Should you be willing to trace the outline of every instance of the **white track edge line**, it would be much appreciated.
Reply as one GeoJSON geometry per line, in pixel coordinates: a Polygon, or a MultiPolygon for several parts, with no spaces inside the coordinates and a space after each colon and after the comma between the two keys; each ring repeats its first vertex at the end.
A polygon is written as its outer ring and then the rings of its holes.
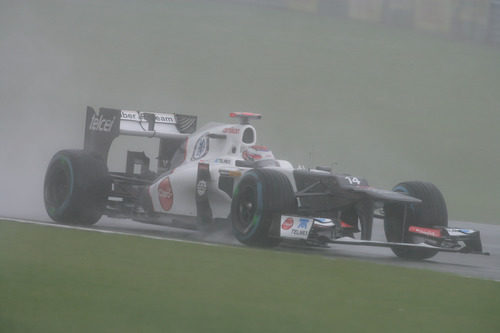
{"type": "Polygon", "coordinates": [[[131,233],[119,231],[115,231],[103,229],[97,229],[86,227],[65,225],[48,222],[15,218],[0,216],[0,220],[29,224],[59,228],[66,229],[70,229],[84,231],[96,232],[106,234],[113,234],[125,236],[132,236],[150,239],[159,240],[165,240],[182,243],[194,244],[210,246],[229,247],[234,247],[226,244],[220,244],[205,242],[185,240],[173,238],[157,236],[141,234],[137,233],[131,233]]]}

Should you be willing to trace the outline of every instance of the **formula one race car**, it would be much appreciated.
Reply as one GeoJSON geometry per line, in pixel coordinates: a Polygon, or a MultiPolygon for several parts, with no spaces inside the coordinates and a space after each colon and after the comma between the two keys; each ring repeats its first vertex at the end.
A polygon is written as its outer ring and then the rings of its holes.
{"type": "Polygon", "coordinates": [[[423,259],[432,257],[439,251],[483,254],[479,232],[468,229],[448,228],[446,201],[434,184],[416,181],[400,183],[391,191],[373,188],[364,179],[347,174],[332,172],[329,168],[319,167],[314,169],[294,168],[288,161],[276,159],[268,147],[257,145],[255,128],[248,123],[252,119],[260,119],[261,115],[250,113],[230,113],[240,122],[231,124],[210,123],[196,131],[197,117],[177,114],[153,113],[102,108],[97,113],[88,106],[86,118],[84,150],[62,150],[55,154],[49,164],[44,183],[44,199],[47,212],[54,221],[67,224],[91,225],[97,222],[102,215],[170,226],[201,229],[214,227],[223,223],[231,223],[234,235],[242,243],[255,246],[275,246],[283,239],[296,240],[314,246],[325,246],[329,243],[390,247],[397,256],[412,259],[423,259]],[[159,143],[156,172],[150,169],[150,160],[144,152],[127,151],[125,172],[109,172],[107,164],[109,150],[114,139],[120,135],[131,135],[158,139],[159,143]],[[374,216],[383,218],[387,242],[370,241],[374,216]],[[355,233],[360,233],[359,239],[354,238],[355,233]]]}

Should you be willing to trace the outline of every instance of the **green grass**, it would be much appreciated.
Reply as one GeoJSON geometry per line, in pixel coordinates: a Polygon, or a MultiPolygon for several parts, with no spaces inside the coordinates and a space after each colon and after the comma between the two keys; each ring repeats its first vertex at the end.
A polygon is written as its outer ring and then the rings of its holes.
{"type": "Polygon", "coordinates": [[[211,246],[53,228],[0,221],[0,332],[281,332],[332,331],[361,332],[369,330],[375,332],[499,332],[498,313],[500,309],[500,283],[471,279],[422,270],[415,270],[315,256],[245,248],[211,246]]]}
{"type": "MultiPolygon", "coordinates": [[[[42,162],[60,148],[79,147],[82,143],[85,105],[119,107],[149,111],[166,111],[199,115],[202,123],[209,120],[228,121],[227,113],[234,111],[262,112],[265,119],[256,123],[260,143],[269,145],[278,157],[309,166],[334,164],[336,170],[366,177],[372,185],[391,188],[400,181],[421,180],[434,182],[445,194],[451,219],[499,223],[497,209],[500,187],[498,168],[500,161],[500,49],[482,45],[450,40],[405,29],[395,29],[380,25],[296,12],[210,1],[154,1],[137,3],[132,1],[51,1],[11,2],[0,10],[0,53],[4,83],[0,92],[0,107],[34,120],[19,130],[16,117],[7,117],[1,124],[9,141],[31,130],[45,139],[44,148],[21,154],[42,162]]],[[[30,160],[25,162],[27,175],[34,163],[30,160]]],[[[5,153],[18,155],[15,147],[5,153]]]]}

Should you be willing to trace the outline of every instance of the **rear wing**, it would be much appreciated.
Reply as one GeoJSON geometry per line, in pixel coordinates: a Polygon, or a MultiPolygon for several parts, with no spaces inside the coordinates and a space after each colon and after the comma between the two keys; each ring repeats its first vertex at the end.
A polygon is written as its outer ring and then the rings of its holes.
{"type": "Polygon", "coordinates": [[[151,113],[136,111],[105,108],[100,108],[98,113],[91,107],[87,107],[85,131],[84,144],[84,150],[92,152],[100,156],[106,161],[109,149],[114,139],[120,135],[128,135],[146,137],[155,137],[165,139],[181,139],[185,138],[196,130],[197,120],[197,116],[163,113],[151,113]]]}

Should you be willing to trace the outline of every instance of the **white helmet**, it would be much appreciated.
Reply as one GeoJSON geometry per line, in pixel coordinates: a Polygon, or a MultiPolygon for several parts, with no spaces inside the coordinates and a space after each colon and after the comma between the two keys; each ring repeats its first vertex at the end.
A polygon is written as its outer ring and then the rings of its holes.
{"type": "Polygon", "coordinates": [[[273,154],[266,146],[258,145],[254,145],[249,147],[244,151],[242,152],[242,156],[244,160],[251,161],[270,160],[274,160],[275,158],[273,154]]]}

